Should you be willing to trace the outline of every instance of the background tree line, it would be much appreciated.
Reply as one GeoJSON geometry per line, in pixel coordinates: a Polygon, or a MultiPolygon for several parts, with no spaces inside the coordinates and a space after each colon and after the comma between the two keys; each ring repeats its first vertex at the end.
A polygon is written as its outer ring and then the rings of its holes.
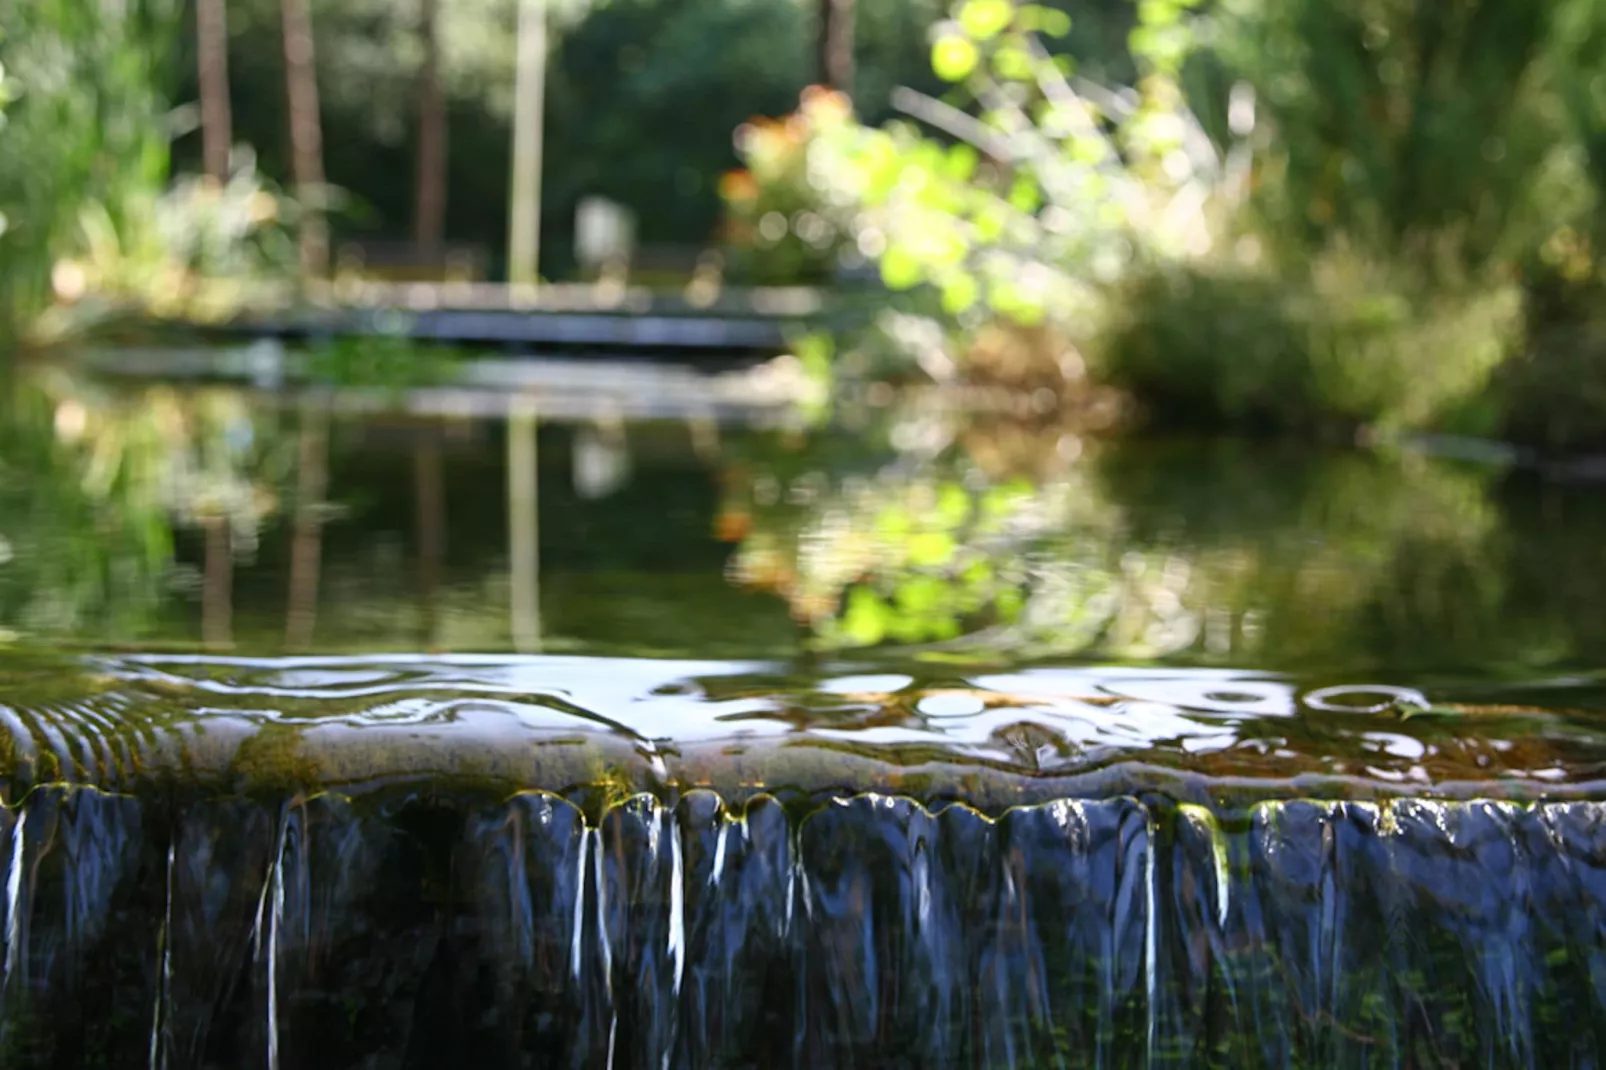
{"type": "MultiPolygon", "coordinates": [[[[889,95],[897,84],[936,90],[929,62],[929,28],[943,13],[939,0],[854,5],[840,0],[607,0],[594,4],[558,1],[549,8],[551,51],[547,73],[543,197],[543,272],[560,274],[569,266],[575,206],[583,195],[603,195],[635,210],[641,242],[699,245],[712,239],[722,212],[716,177],[737,163],[731,133],[751,116],[785,114],[811,82],[845,82],[866,119],[876,122],[890,114],[889,95]],[[830,35],[851,45],[851,63],[829,59],[825,41],[830,35]],[[846,35],[825,25],[832,18],[851,27],[846,35]]],[[[324,177],[339,192],[332,224],[343,235],[464,242],[499,255],[506,234],[517,0],[195,0],[195,17],[186,19],[169,91],[175,101],[201,101],[207,75],[220,65],[206,58],[202,32],[226,6],[226,80],[233,141],[255,147],[262,172],[289,185],[296,173],[283,40],[285,10],[305,6],[313,33],[324,177]],[[438,193],[420,187],[431,173],[438,193]]],[[[1125,61],[1120,42],[1131,13],[1124,0],[1100,0],[1080,7],[1072,49],[1125,61]]],[[[201,170],[207,150],[200,126],[174,143],[178,168],[201,170]]]]}

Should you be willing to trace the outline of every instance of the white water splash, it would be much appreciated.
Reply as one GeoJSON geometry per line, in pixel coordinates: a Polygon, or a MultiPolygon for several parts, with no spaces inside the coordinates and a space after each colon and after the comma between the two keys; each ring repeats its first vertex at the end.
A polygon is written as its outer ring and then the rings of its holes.
{"type": "Polygon", "coordinates": [[[684,886],[681,833],[679,825],[672,813],[665,811],[671,833],[671,858],[672,864],[670,898],[670,924],[667,943],[667,950],[674,963],[673,990],[676,997],[680,995],[684,970],[685,950],[684,886]]]}
{"type": "Polygon", "coordinates": [[[1145,835],[1147,843],[1145,858],[1145,974],[1147,1013],[1147,1042],[1151,1060],[1157,1044],[1158,1027],[1157,993],[1158,989],[1157,936],[1157,877],[1155,831],[1152,817],[1145,813],[1145,835]]]}
{"type": "Polygon", "coordinates": [[[799,868],[798,864],[794,862],[792,877],[787,883],[786,888],[785,909],[782,936],[790,934],[794,911],[795,890],[798,880],[799,868]]]}
{"type": "Polygon", "coordinates": [[[267,976],[267,1070],[278,1070],[280,1041],[278,1028],[277,969],[279,934],[282,927],[284,910],[283,865],[288,833],[289,820],[286,816],[282,820],[273,861],[265,887],[265,896],[271,899],[271,909],[268,918],[266,958],[267,976]]]}
{"type": "Polygon", "coordinates": [[[160,980],[154,1004],[149,1050],[149,1067],[154,1070],[167,1064],[159,1042],[164,1018],[164,1005],[170,997],[172,965],[171,944],[172,934],[173,884],[176,856],[176,844],[169,842],[166,863],[166,894],[163,923],[159,935],[159,945],[161,949],[160,980]]]}
{"type": "Polygon", "coordinates": [[[719,884],[723,871],[725,861],[726,843],[729,825],[728,821],[722,821],[716,836],[716,844],[713,862],[708,883],[709,887],[715,887],[719,884]]]}
{"type": "Polygon", "coordinates": [[[11,860],[6,885],[7,916],[5,938],[6,943],[4,977],[0,979],[0,986],[8,984],[16,968],[20,951],[21,922],[20,917],[21,886],[23,869],[25,834],[28,811],[25,807],[20,810],[13,832],[11,860]]]}
{"type": "Polygon", "coordinates": [[[610,1070],[614,1067],[615,1046],[618,1018],[617,1004],[614,998],[612,968],[612,947],[607,925],[607,890],[603,865],[603,851],[602,832],[600,828],[588,831],[587,835],[596,837],[596,848],[593,856],[596,888],[598,929],[603,956],[605,985],[611,1012],[606,1067],[610,1070]]]}
{"type": "Polygon", "coordinates": [[[1207,838],[1215,890],[1215,914],[1218,925],[1225,929],[1230,909],[1231,898],[1228,847],[1226,834],[1213,812],[1203,807],[1186,804],[1179,807],[1181,817],[1207,838]]]}
{"type": "Polygon", "coordinates": [[[1230,908],[1230,886],[1226,848],[1224,842],[1218,846],[1213,846],[1212,857],[1217,889],[1217,920],[1220,927],[1225,928],[1230,908]]]}
{"type": "Polygon", "coordinates": [[[605,977],[607,981],[610,1003],[612,1003],[612,947],[607,925],[607,899],[603,860],[602,834],[600,829],[588,830],[587,835],[596,838],[596,848],[593,856],[596,887],[598,931],[603,954],[605,977]]]}
{"type": "Polygon", "coordinates": [[[587,875],[586,869],[591,835],[590,830],[586,829],[581,832],[576,881],[575,901],[573,919],[571,951],[571,974],[576,983],[580,980],[582,972],[582,953],[584,910],[586,897],[587,875]]]}

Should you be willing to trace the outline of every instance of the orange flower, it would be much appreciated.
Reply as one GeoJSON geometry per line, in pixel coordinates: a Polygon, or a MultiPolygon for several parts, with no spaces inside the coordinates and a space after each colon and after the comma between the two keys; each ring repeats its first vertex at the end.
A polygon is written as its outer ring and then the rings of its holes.
{"type": "Polygon", "coordinates": [[[719,183],[719,192],[722,199],[729,202],[745,202],[755,200],[759,194],[759,185],[749,170],[738,169],[725,172],[721,177],[719,183]]]}
{"type": "Polygon", "coordinates": [[[814,126],[838,123],[847,119],[852,113],[851,100],[844,94],[825,86],[815,85],[804,88],[800,100],[801,104],[800,111],[806,114],[814,126]]]}
{"type": "Polygon", "coordinates": [[[741,541],[752,528],[752,517],[743,510],[730,510],[720,514],[716,519],[715,532],[716,539],[721,542],[732,543],[741,541]]]}

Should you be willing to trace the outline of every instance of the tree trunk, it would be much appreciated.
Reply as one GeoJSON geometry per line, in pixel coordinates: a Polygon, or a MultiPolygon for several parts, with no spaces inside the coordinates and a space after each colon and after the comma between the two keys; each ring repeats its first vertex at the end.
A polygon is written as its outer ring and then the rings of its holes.
{"type": "Polygon", "coordinates": [[[440,71],[439,0],[420,0],[420,36],[424,55],[419,86],[419,131],[414,224],[414,242],[420,252],[426,254],[432,264],[437,259],[443,242],[446,198],[447,128],[440,71]]]}
{"type": "Polygon", "coordinates": [[[821,84],[851,96],[853,91],[854,69],[854,0],[819,0],[818,55],[819,76],[821,84]]]}
{"type": "Polygon", "coordinates": [[[232,137],[230,100],[228,80],[228,52],[226,0],[196,0],[197,58],[204,168],[206,173],[220,183],[227,182],[232,137]]]}
{"type": "Polygon", "coordinates": [[[328,234],[323,211],[325,198],[321,122],[316,74],[310,0],[282,0],[283,31],[294,182],[303,213],[300,231],[301,266],[309,277],[321,277],[326,273],[328,260],[328,234]]]}
{"type": "Polygon", "coordinates": [[[533,286],[538,281],[544,104],[547,41],[545,0],[519,0],[518,13],[516,83],[515,89],[512,175],[511,179],[508,270],[511,283],[533,286]]]}

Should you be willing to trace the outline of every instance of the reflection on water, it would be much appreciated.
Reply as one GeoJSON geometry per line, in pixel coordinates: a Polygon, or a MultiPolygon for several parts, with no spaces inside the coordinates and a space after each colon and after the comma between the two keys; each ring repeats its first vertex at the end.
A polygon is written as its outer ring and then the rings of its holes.
{"type": "Polygon", "coordinates": [[[1606,519],[1593,489],[1427,459],[1230,443],[1097,445],[1060,431],[960,425],[920,411],[858,413],[854,433],[713,426],[703,410],[637,424],[569,397],[561,420],[526,396],[503,418],[348,411],[333,394],[286,399],[220,387],[110,386],[47,375],[12,384],[0,430],[0,1028],[0,1064],[9,1067],[967,1067],[1594,1067],[1606,1041],[1606,744],[1597,558],[1606,519]]]}
{"type": "Polygon", "coordinates": [[[0,630],[12,642],[279,651],[461,650],[791,659],[836,651],[902,658],[1022,662],[1075,659],[1286,669],[1416,685],[1428,677],[1526,679],[1600,664],[1606,635],[1598,613],[1594,558],[1606,520],[1597,488],[1420,456],[1225,441],[1089,443],[1068,432],[980,424],[913,409],[849,413],[855,431],[713,427],[708,413],[627,423],[601,394],[589,407],[567,397],[562,420],[544,414],[538,394],[502,402],[507,419],[345,409],[338,394],[291,399],[219,386],[114,385],[52,372],[13,383],[0,427],[0,630]]]}

